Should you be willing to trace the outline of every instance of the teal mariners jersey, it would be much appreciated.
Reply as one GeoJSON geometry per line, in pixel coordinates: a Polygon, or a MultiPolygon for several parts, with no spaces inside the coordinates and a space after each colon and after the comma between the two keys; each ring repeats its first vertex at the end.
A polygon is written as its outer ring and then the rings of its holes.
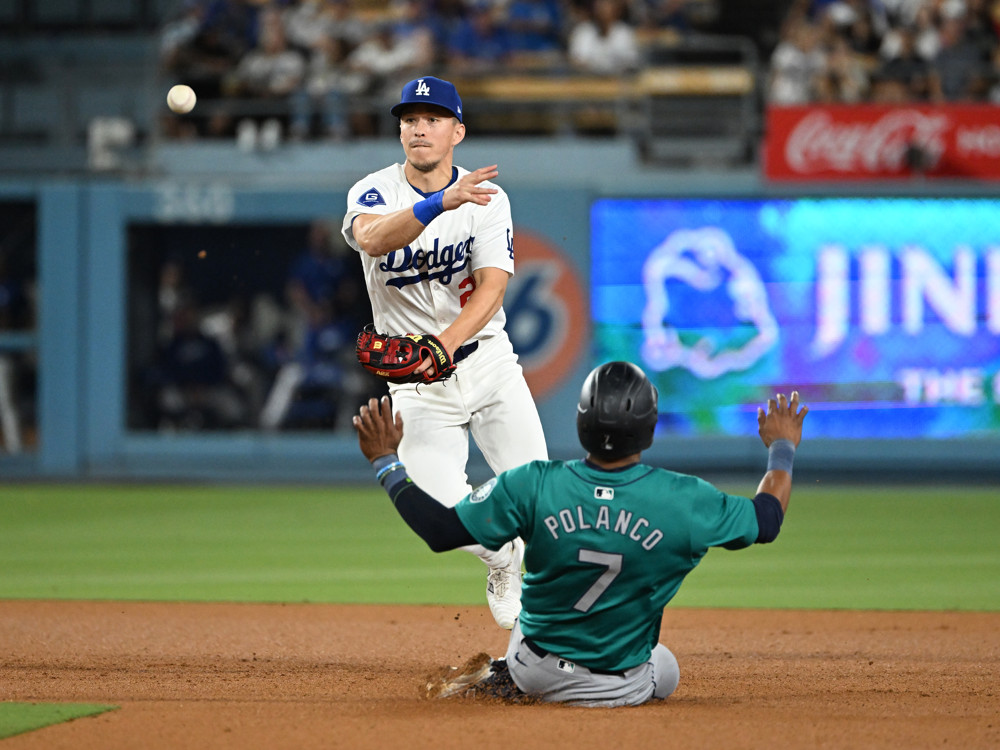
{"type": "Polygon", "coordinates": [[[738,548],[753,545],[759,533],[754,504],[746,497],[727,495],[699,478],[639,464],[617,471],[602,471],[582,460],[568,461],[535,461],[506,472],[476,489],[455,507],[471,536],[492,550],[519,535],[527,546],[520,623],[523,634],[551,653],[594,669],[623,670],[645,663],[658,640],[663,609],[711,546],[738,548]]]}

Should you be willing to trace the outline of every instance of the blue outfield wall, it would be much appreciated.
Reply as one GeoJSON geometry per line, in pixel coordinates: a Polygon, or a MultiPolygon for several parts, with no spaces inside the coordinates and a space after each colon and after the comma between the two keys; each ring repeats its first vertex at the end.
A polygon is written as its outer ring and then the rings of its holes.
{"type": "MultiPolygon", "coordinates": [[[[505,299],[509,327],[534,390],[553,457],[576,457],[575,405],[581,379],[597,362],[626,357],[644,366],[661,389],[661,424],[649,461],[690,471],[741,472],[762,470],[765,455],[756,436],[755,408],[774,390],[798,387],[815,408],[808,421],[819,436],[804,443],[796,466],[799,474],[981,477],[988,481],[1000,474],[1000,203],[969,185],[850,186],[788,190],[760,184],[755,174],[651,172],[617,146],[546,148],[530,159],[514,145],[482,145],[460,152],[459,162],[471,168],[498,161],[514,214],[518,270],[505,299]],[[985,228],[950,239],[946,226],[937,239],[905,233],[906,224],[926,212],[937,225],[971,210],[985,228]],[[865,222],[874,229],[843,233],[839,227],[865,222]],[[881,289],[891,302],[872,306],[881,289]]],[[[255,432],[201,434],[130,432],[126,426],[127,232],[129,225],[235,225],[339,220],[353,179],[398,158],[398,143],[273,155],[240,155],[225,149],[162,150],[158,177],[10,181],[0,183],[0,198],[34,198],[39,208],[38,449],[30,458],[0,456],[0,472],[31,477],[283,481],[366,481],[369,473],[350,433],[267,434],[255,432]]],[[[477,456],[469,467],[473,482],[484,480],[489,471],[477,456]]]]}

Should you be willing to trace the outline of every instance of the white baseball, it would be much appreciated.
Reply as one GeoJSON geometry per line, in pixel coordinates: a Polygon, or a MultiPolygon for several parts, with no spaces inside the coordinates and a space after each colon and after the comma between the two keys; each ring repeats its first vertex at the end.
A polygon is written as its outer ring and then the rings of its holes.
{"type": "Polygon", "coordinates": [[[190,86],[179,84],[170,88],[167,97],[167,104],[172,111],[178,113],[188,113],[193,109],[196,103],[197,99],[195,92],[190,86]]]}

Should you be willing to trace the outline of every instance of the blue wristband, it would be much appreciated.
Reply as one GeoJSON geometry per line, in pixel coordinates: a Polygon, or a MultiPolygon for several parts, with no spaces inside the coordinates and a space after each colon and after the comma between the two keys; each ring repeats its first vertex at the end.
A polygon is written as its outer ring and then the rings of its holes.
{"type": "Polygon", "coordinates": [[[792,442],[786,439],[778,439],[773,441],[769,447],[769,452],[767,470],[781,470],[786,472],[791,476],[796,447],[792,442]]]}
{"type": "Polygon", "coordinates": [[[396,454],[389,454],[375,459],[371,463],[376,472],[376,479],[390,495],[394,495],[397,485],[410,481],[404,465],[398,458],[396,454]]]}
{"type": "Polygon", "coordinates": [[[444,212],[443,201],[443,191],[439,191],[413,205],[413,212],[418,221],[426,226],[435,218],[444,212]]]}

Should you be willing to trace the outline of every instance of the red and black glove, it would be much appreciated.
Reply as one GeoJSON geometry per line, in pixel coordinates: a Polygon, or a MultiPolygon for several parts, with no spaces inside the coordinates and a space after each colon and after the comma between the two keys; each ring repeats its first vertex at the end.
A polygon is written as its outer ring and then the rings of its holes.
{"type": "Polygon", "coordinates": [[[361,365],[374,374],[392,383],[421,383],[442,381],[450,377],[456,367],[445,347],[436,336],[429,334],[408,334],[404,336],[391,336],[378,333],[370,324],[357,336],[356,355],[361,365]],[[432,365],[421,373],[415,372],[424,360],[429,358],[432,365]]]}

